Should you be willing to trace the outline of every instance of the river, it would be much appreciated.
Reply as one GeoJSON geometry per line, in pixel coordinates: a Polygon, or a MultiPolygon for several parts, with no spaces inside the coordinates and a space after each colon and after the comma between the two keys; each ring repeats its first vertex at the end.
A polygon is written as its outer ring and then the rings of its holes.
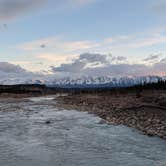
{"type": "Polygon", "coordinates": [[[76,111],[60,110],[56,107],[56,101],[51,97],[39,97],[35,98],[29,98],[22,100],[6,100],[0,101],[0,109],[1,107],[0,116],[0,166],[166,166],[166,141],[157,137],[149,137],[144,135],[138,131],[124,126],[118,126],[103,124],[100,123],[101,119],[93,115],[76,111]]]}

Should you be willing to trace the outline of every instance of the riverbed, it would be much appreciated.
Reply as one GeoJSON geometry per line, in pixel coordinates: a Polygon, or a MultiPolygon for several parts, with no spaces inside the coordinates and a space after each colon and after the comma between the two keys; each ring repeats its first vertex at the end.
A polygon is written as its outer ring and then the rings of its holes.
{"type": "Polygon", "coordinates": [[[134,129],[120,125],[118,126],[114,125],[102,124],[100,118],[90,114],[76,111],[62,110],[56,107],[56,100],[52,97],[36,97],[34,98],[28,98],[21,100],[7,100],[0,101],[0,166],[143,166],[166,166],[166,141],[157,137],[149,137],[134,129]]]}

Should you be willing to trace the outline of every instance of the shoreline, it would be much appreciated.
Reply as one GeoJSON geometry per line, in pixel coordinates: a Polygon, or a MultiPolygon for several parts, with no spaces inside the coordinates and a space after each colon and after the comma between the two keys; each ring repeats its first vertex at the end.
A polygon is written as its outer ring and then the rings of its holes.
{"type": "Polygon", "coordinates": [[[70,94],[67,96],[60,96],[56,98],[58,108],[61,108],[71,110],[75,109],[75,110],[89,113],[94,114],[100,117],[104,120],[109,124],[118,125],[124,125],[133,128],[137,129],[146,135],[151,136],[157,136],[161,138],[166,139],[166,91],[158,92],[160,91],[144,91],[138,99],[136,94],[132,93],[120,94],[99,94],[101,93],[93,94],[70,94]]]}

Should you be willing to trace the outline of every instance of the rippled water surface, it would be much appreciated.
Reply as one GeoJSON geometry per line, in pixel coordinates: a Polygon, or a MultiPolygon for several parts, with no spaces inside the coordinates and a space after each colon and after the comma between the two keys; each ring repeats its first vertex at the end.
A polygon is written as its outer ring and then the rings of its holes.
{"type": "Polygon", "coordinates": [[[0,101],[0,109],[1,107],[0,116],[0,166],[166,166],[166,141],[156,137],[151,138],[140,133],[130,128],[122,126],[116,126],[104,124],[100,124],[101,119],[92,115],[75,111],[59,110],[56,107],[56,102],[50,97],[45,98],[31,98],[20,101],[0,101]],[[46,125],[46,121],[52,122],[46,125]]]}

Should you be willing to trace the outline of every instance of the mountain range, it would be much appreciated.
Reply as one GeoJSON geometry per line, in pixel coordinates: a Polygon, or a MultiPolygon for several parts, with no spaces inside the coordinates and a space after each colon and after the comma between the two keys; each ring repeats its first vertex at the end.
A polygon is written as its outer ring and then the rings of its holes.
{"type": "Polygon", "coordinates": [[[19,79],[21,78],[14,79],[10,79],[0,80],[0,84],[3,85],[23,84],[44,84],[50,87],[73,88],[75,87],[77,88],[104,87],[126,87],[135,85],[140,84],[148,83],[157,82],[160,80],[166,80],[166,77],[154,76],[146,76],[124,77],[120,77],[102,76],[98,77],[86,76],[82,76],[84,77],[73,78],[67,77],[59,79],[54,78],[52,77],[48,78],[36,79],[19,79]]]}

